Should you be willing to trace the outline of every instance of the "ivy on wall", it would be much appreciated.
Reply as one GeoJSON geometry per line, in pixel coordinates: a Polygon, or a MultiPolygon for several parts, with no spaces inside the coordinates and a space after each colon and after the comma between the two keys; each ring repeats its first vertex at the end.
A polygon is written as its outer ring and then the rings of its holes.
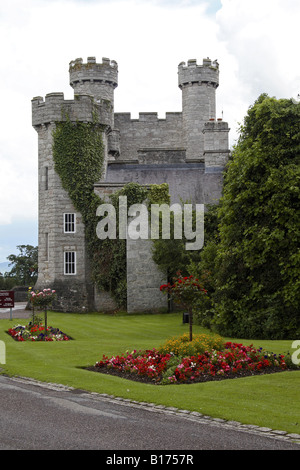
{"type": "Polygon", "coordinates": [[[56,127],[52,134],[53,138],[53,150],[54,168],[60,177],[63,188],[67,191],[74,206],[81,213],[85,229],[87,249],[91,264],[92,275],[93,281],[97,276],[97,256],[100,251],[101,241],[97,238],[95,227],[97,223],[96,210],[98,206],[102,203],[101,199],[94,193],[94,183],[101,178],[103,170],[104,152],[103,137],[102,139],[103,127],[97,121],[95,115],[93,122],[88,123],[78,122],[73,122],[66,116],[65,120],[56,123],[56,127]]]}
{"type": "Polygon", "coordinates": [[[67,117],[66,121],[56,123],[56,128],[53,133],[53,155],[56,171],[60,176],[64,189],[66,189],[74,205],[81,213],[84,219],[89,219],[90,210],[88,205],[94,200],[93,184],[101,178],[103,170],[104,150],[102,135],[103,129],[96,121],[91,123],[71,122],[67,117]]]}
{"type": "MultiPolygon", "coordinates": [[[[104,149],[102,134],[104,129],[97,121],[95,116],[93,123],[71,122],[67,116],[63,121],[57,122],[53,135],[53,156],[55,169],[60,177],[63,187],[68,193],[75,208],[81,213],[85,227],[85,234],[88,254],[90,259],[92,280],[99,289],[109,291],[119,307],[126,308],[127,298],[126,263],[126,240],[118,238],[114,240],[107,239],[101,240],[97,237],[96,228],[99,219],[96,215],[97,207],[104,202],[94,191],[94,183],[100,179],[103,171],[104,149]]],[[[110,197],[110,203],[114,205],[118,217],[119,196],[127,196],[127,206],[137,203],[142,203],[147,200],[148,204],[154,204],[170,203],[169,188],[167,184],[157,185],[151,185],[147,188],[137,183],[129,183],[110,197]]]]}
{"type": "Polygon", "coordinates": [[[98,266],[96,283],[106,290],[110,291],[117,302],[118,306],[126,307],[127,299],[127,282],[126,245],[126,240],[118,238],[118,234],[119,196],[126,196],[128,209],[131,205],[146,203],[148,207],[152,204],[156,204],[169,203],[170,197],[168,184],[144,186],[137,183],[128,183],[120,190],[110,196],[110,202],[115,208],[117,220],[117,239],[113,240],[107,239],[102,241],[101,250],[97,256],[97,260],[98,266]]]}
{"type": "Polygon", "coordinates": [[[148,198],[149,205],[154,204],[170,204],[169,184],[165,183],[159,185],[155,184],[150,185],[149,189],[148,198]]]}

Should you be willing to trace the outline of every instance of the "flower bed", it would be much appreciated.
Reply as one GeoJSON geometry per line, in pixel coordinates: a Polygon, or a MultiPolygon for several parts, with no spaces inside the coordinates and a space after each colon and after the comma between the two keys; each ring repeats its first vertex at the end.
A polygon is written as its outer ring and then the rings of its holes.
{"type": "Polygon", "coordinates": [[[175,384],[192,383],[229,378],[233,378],[264,373],[278,372],[289,369],[284,356],[266,352],[261,348],[257,349],[252,346],[245,346],[238,343],[226,342],[221,350],[213,349],[200,354],[183,357],[177,356],[172,353],[163,353],[157,349],[128,353],[110,357],[105,356],[92,367],[87,369],[91,370],[118,375],[128,379],[150,382],[156,384],[175,384]]]}
{"type": "Polygon", "coordinates": [[[20,325],[16,325],[8,330],[8,334],[16,341],[67,341],[71,339],[71,338],[57,328],[50,327],[52,326],[47,327],[47,335],[45,335],[45,330],[44,326],[40,325],[28,325],[24,326],[20,325]]]}

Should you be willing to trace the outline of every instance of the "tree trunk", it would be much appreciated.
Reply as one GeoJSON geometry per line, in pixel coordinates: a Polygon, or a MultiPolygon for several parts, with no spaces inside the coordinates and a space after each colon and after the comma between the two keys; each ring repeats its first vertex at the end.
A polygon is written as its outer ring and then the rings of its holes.
{"type": "Polygon", "coordinates": [[[47,336],[47,308],[45,308],[44,316],[45,322],[44,321],[45,325],[44,325],[45,327],[45,336],[47,336]]]}
{"type": "MultiPolygon", "coordinates": [[[[169,313],[171,313],[173,310],[173,305],[172,298],[170,292],[168,292],[167,295],[168,312],[169,313]]],[[[171,282],[171,278],[169,274],[167,274],[167,283],[171,282]]]]}
{"type": "Polygon", "coordinates": [[[190,307],[188,308],[189,318],[189,341],[192,341],[192,330],[193,320],[193,316],[192,307],[190,307]]]}

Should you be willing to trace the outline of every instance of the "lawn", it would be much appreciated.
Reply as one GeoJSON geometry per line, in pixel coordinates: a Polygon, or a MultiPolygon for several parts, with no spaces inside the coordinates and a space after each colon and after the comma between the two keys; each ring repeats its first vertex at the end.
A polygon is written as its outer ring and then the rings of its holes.
{"type": "MultiPolygon", "coordinates": [[[[209,416],[258,425],[300,434],[300,405],[299,401],[300,379],[300,371],[289,371],[272,374],[186,385],[155,385],[136,382],[109,375],[87,371],[83,367],[93,365],[105,355],[110,356],[128,351],[158,347],[168,338],[188,332],[188,325],[182,323],[182,316],[178,314],[146,315],[133,315],[65,314],[48,312],[48,325],[56,327],[72,337],[73,341],[49,342],[16,342],[5,332],[11,327],[17,324],[26,325],[25,319],[0,320],[0,339],[6,343],[6,364],[0,365],[4,374],[29,377],[46,382],[59,383],[81,389],[147,402],[200,412],[209,416]]],[[[277,354],[292,353],[292,341],[278,341],[242,340],[238,338],[223,338],[227,340],[241,342],[246,345],[252,344],[257,348],[262,347],[277,354]]],[[[194,333],[209,333],[204,328],[194,325],[194,333]]]]}

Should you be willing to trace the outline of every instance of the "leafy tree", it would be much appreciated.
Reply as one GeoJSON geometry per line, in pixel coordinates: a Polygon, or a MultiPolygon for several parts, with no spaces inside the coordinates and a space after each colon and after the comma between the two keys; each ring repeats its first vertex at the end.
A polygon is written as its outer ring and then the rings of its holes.
{"type": "MultiPolygon", "coordinates": [[[[183,221],[181,231],[183,235],[181,239],[174,239],[174,214],[170,212],[170,239],[165,239],[161,237],[157,239],[153,240],[152,253],[152,258],[157,265],[159,270],[161,271],[166,278],[168,283],[170,283],[175,275],[180,272],[185,276],[189,275],[188,267],[192,260],[199,260],[199,251],[195,250],[186,250],[186,244],[187,240],[183,233],[183,221]]],[[[173,310],[172,297],[168,291],[168,310],[169,312],[173,310]]],[[[162,220],[160,217],[160,234],[161,236],[161,227],[162,220]]],[[[195,220],[195,213],[193,210],[193,216],[195,220]]]]}
{"type": "Polygon", "coordinates": [[[34,284],[37,278],[38,268],[38,247],[34,247],[30,245],[20,245],[16,247],[20,252],[18,255],[12,254],[7,257],[7,258],[12,266],[10,273],[10,277],[14,277],[23,285],[34,284]]]}
{"type": "Polygon", "coordinates": [[[233,336],[280,339],[296,337],[300,332],[300,302],[299,205],[299,183],[300,175],[299,166],[300,144],[300,106],[291,100],[271,98],[264,94],[260,96],[253,106],[249,109],[240,132],[240,137],[224,177],[224,190],[218,211],[219,225],[219,238],[213,264],[215,283],[214,306],[215,311],[214,324],[220,333],[233,336]]]}
{"type": "Polygon", "coordinates": [[[5,272],[4,274],[0,273],[0,290],[11,290],[16,284],[16,278],[13,276],[11,276],[10,272],[5,272]]]}
{"type": "MultiPolygon", "coordinates": [[[[170,282],[179,270],[183,276],[195,275],[200,278],[205,277],[205,285],[208,290],[209,295],[199,297],[198,305],[195,311],[196,318],[211,306],[210,297],[213,290],[212,278],[209,276],[208,267],[209,263],[202,263],[202,258],[203,254],[202,250],[186,250],[185,245],[187,241],[185,237],[181,239],[174,239],[174,217],[171,213],[171,235],[170,239],[164,239],[160,238],[153,241],[153,246],[152,255],[153,259],[162,273],[166,276],[167,282],[170,282]]],[[[217,205],[206,206],[206,211],[204,215],[204,246],[214,242],[217,236],[217,205]]],[[[171,298],[169,295],[168,300],[169,312],[171,309],[171,298]]],[[[195,219],[195,211],[193,215],[195,219]]]]}

